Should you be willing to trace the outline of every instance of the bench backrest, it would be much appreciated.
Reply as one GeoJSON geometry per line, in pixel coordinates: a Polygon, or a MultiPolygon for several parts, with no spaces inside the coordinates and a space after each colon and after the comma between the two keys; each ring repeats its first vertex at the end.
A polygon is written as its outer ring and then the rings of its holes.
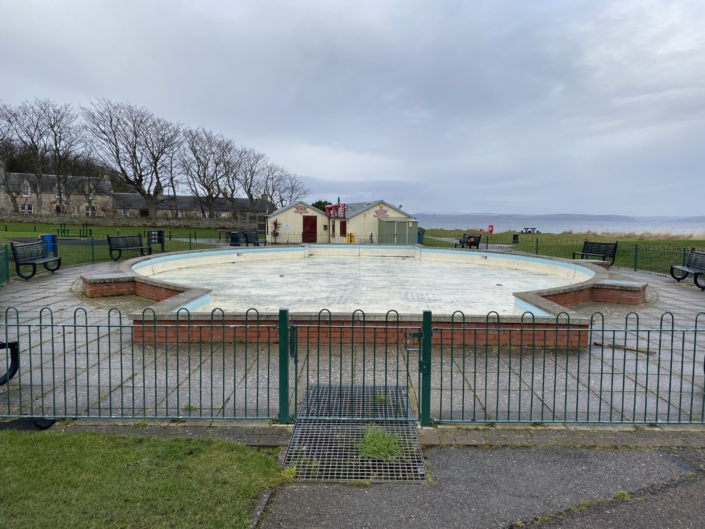
{"type": "Polygon", "coordinates": [[[29,260],[44,258],[46,257],[46,250],[44,242],[39,241],[31,243],[15,245],[14,243],[11,244],[15,262],[20,263],[29,260]]]}
{"type": "Polygon", "coordinates": [[[257,232],[246,232],[244,233],[247,243],[254,243],[259,242],[259,237],[257,232]]]}
{"type": "Polygon", "coordinates": [[[613,243],[603,242],[596,242],[585,240],[583,246],[582,253],[589,253],[609,256],[614,257],[616,254],[618,242],[613,243]]]}
{"type": "Polygon", "coordinates": [[[469,234],[465,234],[463,237],[463,242],[468,245],[479,246],[479,243],[481,239],[482,235],[469,234]]]}
{"type": "Polygon", "coordinates": [[[705,270],[705,252],[695,250],[695,248],[693,248],[690,253],[688,259],[686,267],[697,269],[701,269],[705,270]]]}
{"type": "Polygon", "coordinates": [[[137,235],[119,236],[107,236],[109,247],[112,249],[121,249],[139,247],[143,246],[142,242],[142,238],[141,233],[137,235]]]}

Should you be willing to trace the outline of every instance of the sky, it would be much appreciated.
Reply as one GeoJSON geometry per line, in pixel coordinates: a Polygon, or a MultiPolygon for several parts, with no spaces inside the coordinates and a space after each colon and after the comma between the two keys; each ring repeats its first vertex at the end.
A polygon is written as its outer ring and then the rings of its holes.
{"type": "Polygon", "coordinates": [[[370,1],[244,0],[232,1],[132,0],[0,0],[0,101],[12,104],[37,97],[84,106],[99,97],[144,106],[166,119],[216,131],[267,154],[271,160],[298,174],[313,191],[306,200],[355,201],[382,199],[415,213],[572,213],[703,216],[705,147],[705,1],[606,0],[370,1]]]}

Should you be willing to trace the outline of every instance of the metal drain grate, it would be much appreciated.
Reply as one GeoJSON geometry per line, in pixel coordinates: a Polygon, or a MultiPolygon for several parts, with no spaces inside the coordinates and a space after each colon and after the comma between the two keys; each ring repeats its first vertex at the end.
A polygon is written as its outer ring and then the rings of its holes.
{"type": "Polygon", "coordinates": [[[426,481],[426,472],[413,414],[405,388],[361,386],[311,386],[308,391],[296,424],[285,458],[285,466],[296,466],[295,479],[310,481],[353,482],[357,481],[418,483],[426,481]],[[400,446],[400,455],[394,462],[360,457],[359,448],[368,426],[374,426],[395,436],[400,446]],[[341,415],[352,417],[348,410],[357,411],[360,417],[368,414],[367,406],[375,395],[386,394],[387,402],[378,397],[374,409],[378,417],[386,417],[388,420],[336,419],[338,412],[348,406],[347,411],[341,415]],[[327,416],[332,418],[320,420],[311,417],[327,416]],[[403,420],[389,420],[396,417],[403,420]]]}
{"type": "Polygon", "coordinates": [[[414,420],[414,415],[409,400],[406,388],[399,386],[376,386],[366,385],[342,386],[314,385],[309,388],[298,414],[298,418],[314,418],[367,419],[374,420],[387,419],[414,420]]]}

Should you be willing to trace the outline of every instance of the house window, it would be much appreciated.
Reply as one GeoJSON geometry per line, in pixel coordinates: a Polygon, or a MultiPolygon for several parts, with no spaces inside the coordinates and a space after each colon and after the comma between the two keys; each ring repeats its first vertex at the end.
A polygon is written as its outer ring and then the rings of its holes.
{"type": "Polygon", "coordinates": [[[95,216],[95,210],[96,212],[95,206],[85,206],[85,216],[88,217],[95,216]]]}
{"type": "Polygon", "coordinates": [[[228,216],[228,214],[224,212],[223,211],[220,215],[221,220],[222,219],[226,219],[228,216]]]}
{"type": "Polygon", "coordinates": [[[22,204],[24,205],[20,205],[20,213],[27,214],[32,214],[33,212],[33,205],[31,204],[22,204]]]}
{"type": "Polygon", "coordinates": [[[201,219],[208,219],[208,213],[206,212],[202,212],[201,215],[201,219]]]}
{"type": "Polygon", "coordinates": [[[177,216],[180,220],[181,219],[185,218],[185,212],[183,211],[178,211],[177,216]]]}
{"type": "Polygon", "coordinates": [[[30,186],[28,185],[23,185],[21,191],[22,198],[23,197],[30,197],[30,186]]]}
{"type": "Polygon", "coordinates": [[[129,211],[126,209],[122,209],[122,216],[126,217],[129,216],[129,211]]]}

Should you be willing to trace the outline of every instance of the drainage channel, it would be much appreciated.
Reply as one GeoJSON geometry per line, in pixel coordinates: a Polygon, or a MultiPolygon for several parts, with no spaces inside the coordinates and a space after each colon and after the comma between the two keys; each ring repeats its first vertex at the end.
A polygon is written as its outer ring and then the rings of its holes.
{"type": "Polygon", "coordinates": [[[285,465],[296,468],[295,479],[306,481],[333,482],[394,482],[417,483],[426,482],[426,471],[416,426],[416,422],[405,387],[360,385],[350,386],[313,386],[309,387],[300,410],[285,458],[285,465]],[[371,433],[379,434],[384,431],[386,440],[393,438],[394,450],[383,459],[361,455],[360,451],[371,433]]]}

